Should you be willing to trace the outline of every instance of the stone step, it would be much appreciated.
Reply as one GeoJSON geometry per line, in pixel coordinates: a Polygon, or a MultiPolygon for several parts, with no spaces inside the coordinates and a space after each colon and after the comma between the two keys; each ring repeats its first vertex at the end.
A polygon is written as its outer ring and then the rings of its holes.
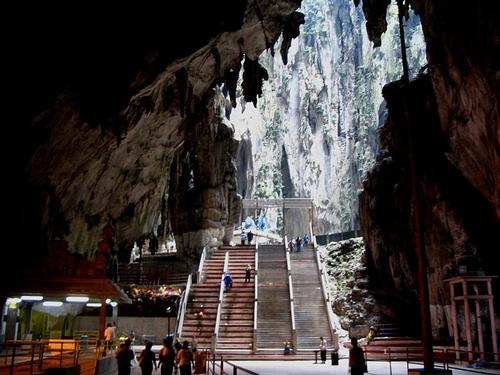
{"type": "Polygon", "coordinates": [[[241,330],[235,331],[230,328],[226,328],[222,329],[222,328],[218,331],[220,335],[226,338],[231,337],[237,338],[242,337],[249,338],[253,338],[253,329],[251,330],[241,330]]]}

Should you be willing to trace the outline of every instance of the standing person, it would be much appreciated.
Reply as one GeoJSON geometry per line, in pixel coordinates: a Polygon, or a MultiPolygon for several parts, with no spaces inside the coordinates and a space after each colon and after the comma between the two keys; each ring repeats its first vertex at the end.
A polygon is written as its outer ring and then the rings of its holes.
{"type": "Polygon", "coordinates": [[[198,344],[197,340],[196,335],[194,335],[192,336],[191,345],[191,350],[193,354],[192,359],[193,370],[195,367],[195,359],[197,360],[197,358],[194,358],[197,356],[197,344],[198,344]]]}
{"type": "Polygon", "coordinates": [[[247,235],[248,241],[248,245],[251,245],[251,243],[253,239],[254,234],[253,234],[251,230],[250,230],[247,235]]]}
{"type": "Polygon", "coordinates": [[[113,338],[113,329],[111,324],[109,322],[104,332],[104,347],[103,356],[105,356],[108,351],[111,351],[112,344],[113,338]]]}
{"type": "Polygon", "coordinates": [[[319,350],[320,349],[321,360],[323,364],[326,362],[327,344],[327,340],[322,337],[321,335],[320,340],[319,350]]]}
{"type": "Polygon", "coordinates": [[[365,361],[363,349],[358,346],[357,338],[352,338],[351,343],[352,347],[349,352],[349,366],[351,370],[351,375],[362,375],[365,371],[365,361]]]}
{"type": "Polygon", "coordinates": [[[245,283],[249,283],[251,278],[251,267],[248,263],[245,270],[245,283]]]}
{"type": "Polygon", "coordinates": [[[241,245],[245,245],[246,239],[247,241],[247,236],[243,229],[242,230],[240,237],[241,241],[241,245]]]}
{"type": "Polygon", "coordinates": [[[170,335],[163,340],[163,347],[159,353],[159,359],[161,366],[161,375],[172,375],[174,366],[175,358],[175,353],[174,348],[172,344],[173,343],[173,339],[170,335]]]}
{"type": "Polygon", "coordinates": [[[118,370],[118,375],[131,375],[131,365],[130,361],[134,359],[135,356],[133,351],[130,349],[131,343],[130,339],[126,339],[123,346],[117,351],[116,355],[118,370]]]}
{"type": "Polygon", "coordinates": [[[309,243],[310,239],[307,233],[305,235],[304,233],[303,240],[304,245],[307,245],[309,243]]]}
{"type": "Polygon", "coordinates": [[[300,237],[298,236],[297,235],[295,242],[296,240],[296,247],[298,252],[302,251],[301,250],[302,245],[302,241],[300,237]]]}
{"type": "Polygon", "coordinates": [[[293,242],[291,239],[288,244],[288,248],[290,253],[293,253],[293,242]]]}
{"type": "Polygon", "coordinates": [[[140,368],[141,368],[142,375],[151,375],[153,370],[153,364],[155,369],[157,369],[156,358],[155,354],[154,353],[151,349],[152,349],[153,343],[148,341],[149,342],[146,342],[145,348],[141,353],[138,359],[140,368]]]}
{"type": "Polygon", "coordinates": [[[176,357],[176,363],[179,367],[180,371],[180,375],[191,375],[191,369],[192,353],[189,349],[189,343],[186,339],[182,344],[182,348],[177,352],[176,357]]]}

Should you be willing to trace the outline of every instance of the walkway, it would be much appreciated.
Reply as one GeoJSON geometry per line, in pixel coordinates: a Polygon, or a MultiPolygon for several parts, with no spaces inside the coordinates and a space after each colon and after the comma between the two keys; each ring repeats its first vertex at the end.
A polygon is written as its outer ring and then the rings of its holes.
{"type": "MultiPolygon", "coordinates": [[[[325,364],[318,363],[316,364],[312,361],[234,361],[235,364],[262,375],[277,375],[281,374],[292,375],[299,375],[310,374],[319,375],[326,374],[331,375],[340,374],[344,375],[349,374],[348,369],[348,359],[341,359],[338,366],[332,366],[330,360],[325,364]]],[[[370,361],[368,364],[368,374],[375,375],[383,375],[390,374],[389,362],[370,361]]],[[[392,375],[408,375],[407,366],[406,362],[392,362],[392,375]]],[[[474,373],[465,368],[460,370],[452,369],[453,375],[470,375],[474,373]]],[[[492,374],[500,374],[500,370],[490,370],[480,369],[481,373],[492,374]]],[[[421,368],[424,366],[415,365],[411,365],[410,368],[421,368]]],[[[225,368],[225,372],[232,373],[232,369],[225,368]]],[[[246,374],[243,371],[237,373],[246,374]]]]}

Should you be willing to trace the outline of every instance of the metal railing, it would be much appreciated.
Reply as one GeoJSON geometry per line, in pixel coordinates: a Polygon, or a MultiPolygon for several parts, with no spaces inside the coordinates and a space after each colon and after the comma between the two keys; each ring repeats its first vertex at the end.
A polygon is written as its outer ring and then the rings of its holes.
{"type": "Polygon", "coordinates": [[[254,325],[253,330],[254,328],[253,337],[253,344],[252,349],[254,353],[256,352],[257,348],[257,343],[258,321],[258,267],[258,244],[256,243],[255,261],[254,270],[254,325]]]}
{"type": "Polygon", "coordinates": [[[213,353],[208,355],[207,356],[205,372],[208,375],[218,375],[222,374],[227,375],[247,374],[252,375],[258,375],[258,373],[252,371],[241,366],[224,359],[223,355],[218,357],[213,353]],[[228,367],[231,369],[228,371],[224,371],[228,367]]]}
{"type": "Polygon", "coordinates": [[[332,298],[328,280],[326,274],[325,268],[323,262],[321,262],[319,252],[317,246],[316,237],[312,231],[313,231],[311,222],[309,222],[309,226],[311,234],[311,243],[312,243],[318,269],[320,276],[321,287],[325,301],[331,337],[334,342],[332,343],[335,349],[338,349],[338,336],[334,327],[334,316],[332,306],[332,298]]]}
{"type": "Polygon", "coordinates": [[[228,269],[229,257],[229,252],[226,252],[225,255],[223,271],[221,277],[221,278],[218,303],[217,308],[216,320],[213,335],[212,334],[211,349],[212,353],[215,353],[219,330],[220,326],[220,322],[224,292],[224,276],[228,269]]]}
{"type": "Polygon", "coordinates": [[[204,265],[206,259],[207,253],[207,249],[206,245],[203,249],[200,259],[199,265],[197,273],[197,278],[196,282],[199,283],[203,283],[204,281],[204,275],[203,271],[204,265]]]}
{"type": "MultiPolygon", "coordinates": [[[[49,340],[9,340],[5,345],[5,350],[0,356],[0,368],[8,368],[10,375],[17,371],[17,368],[29,366],[29,373],[38,372],[42,371],[44,367],[44,363],[49,367],[68,367],[76,365],[79,361],[80,347],[80,340],[63,340],[51,339],[49,340]]],[[[95,349],[94,356],[97,356],[99,352],[95,349]]]]}
{"type": "Polygon", "coordinates": [[[180,302],[178,311],[177,316],[176,331],[175,329],[176,335],[177,337],[181,337],[183,326],[185,314],[189,297],[190,290],[192,285],[192,274],[189,274],[185,289],[180,302]]]}
{"type": "Polygon", "coordinates": [[[296,351],[297,349],[297,336],[295,320],[294,303],[294,297],[291,270],[290,254],[287,250],[287,244],[285,244],[286,263],[287,267],[288,279],[289,290],[290,304],[290,308],[292,328],[292,342],[293,350],[296,351]]]}

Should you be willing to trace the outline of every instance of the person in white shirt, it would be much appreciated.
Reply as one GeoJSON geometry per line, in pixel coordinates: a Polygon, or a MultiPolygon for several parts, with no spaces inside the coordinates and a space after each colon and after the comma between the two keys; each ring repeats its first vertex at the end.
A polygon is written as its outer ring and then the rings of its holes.
{"type": "Polygon", "coordinates": [[[327,340],[325,339],[321,336],[320,339],[320,343],[319,350],[320,348],[321,359],[322,363],[325,363],[326,361],[327,343],[327,340]]]}
{"type": "Polygon", "coordinates": [[[103,355],[106,355],[106,351],[111,350],[113,339],[114,334],[114,330],[111,324],[109,323],[108,322],[107,327],[104,332],[104,350],[103,355]]]}

